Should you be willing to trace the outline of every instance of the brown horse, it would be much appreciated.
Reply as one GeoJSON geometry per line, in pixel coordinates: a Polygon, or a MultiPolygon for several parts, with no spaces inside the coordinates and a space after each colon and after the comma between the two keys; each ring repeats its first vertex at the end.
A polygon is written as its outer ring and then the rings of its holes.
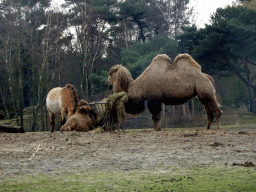
{"type": "Polygon", "coordinates": [[[77,92],[74,86],[70,84],[68,84],[64,87],[57,87],[50,90],[47,96],[46,101],[46,105],[49,115],[51,127],[51,131],[52,133],[55,129],[55,114],[60,115],[61,115],[61,125],[64,125],[66,121],[70,116],[74,114],[78,105],[78,101],[79,101],[77,92]]]}

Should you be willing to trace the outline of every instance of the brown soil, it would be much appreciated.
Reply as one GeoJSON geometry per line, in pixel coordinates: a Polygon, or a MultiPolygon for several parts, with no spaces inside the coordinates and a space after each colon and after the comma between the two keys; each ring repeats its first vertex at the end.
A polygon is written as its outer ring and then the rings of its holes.
{"type": "Polygon", "coordinates": [[[250,128],[243,128],[241,129],[223,129],[219,131],[213,130],[209,131],[205,130],[187,129],[167,129],[157,132],[151,130],[137,131],[123,131],[111,133],[90,133],[68,132],[64,133],[56,132],[52,133],[46,132],[31,133],[31,132],[23,134],[19,133],[0,133],[0,177],[13,176],[23,174],[35,175],[42,174],[55,173],[59,174],[80,172],[85,171],[102,171],[106,172],[121,171],[132,171],[137,170],[159,172],[166,172],[178,168],[195,166],[196,165],[219,166],[217,167],[234,166],[233,163],[240,164],[246,162],[251,162],[256,164],[256,129],[250,128]]]}

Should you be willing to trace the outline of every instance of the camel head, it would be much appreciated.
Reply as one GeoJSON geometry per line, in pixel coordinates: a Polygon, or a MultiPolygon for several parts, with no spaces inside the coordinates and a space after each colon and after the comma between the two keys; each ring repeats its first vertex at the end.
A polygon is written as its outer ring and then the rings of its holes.
{"type": "Polygon", "coordinates": [[[71,126],[69,126],[63,125],[60,130],[60,132],[71,131],[71,126]]]}
{"type": "Polygon", "coordinates": [[[128,69],[123,66],[119,64],[112,67],[111,67],[108,78],[106,82],[107,83],[113,86],[113,93],[124,92],[122,91],[127,92],[129,87],[130,82],[134,80],[133,79],[128,69]]]}
{"type": "Polygon", "coordinates": [[[77,109],[77,111],[76,112],[80,114],[84,114],[85,115],[86,114],[90,114],[93,110],[93,108],[89,106],[83,105],[82,106],[78,106],[77,109]]]}
{"type": "Polygon", "coordinates": [[[82,99],[78,102],[78,106],[88,106],[89,105],[87,101],[82,99]]]}

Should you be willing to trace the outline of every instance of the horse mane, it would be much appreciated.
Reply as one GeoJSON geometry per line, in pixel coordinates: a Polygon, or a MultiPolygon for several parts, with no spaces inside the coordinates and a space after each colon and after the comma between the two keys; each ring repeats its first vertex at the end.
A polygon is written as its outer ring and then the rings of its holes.
{"type": "MultiPolygon", "coordinates": [[[[127,68],[121,65],[118,65],[118,69],[115,75],[116,76],[115,78],[116,82],[114,84],[114,88],[115,92],[118,92],[123,91],[127,92],[129,87],[130,82],[134,80],[133,79],[130,72],[129,72],[127,68]]],[[[110,72],[111,74],[111,71],[110,72]]]]}
{"type": "Polygon", "coordinates": [[[179,54],[175,59],[173,63],[174,64],[176,64],[179,60],[184,59],[188,60],[191,65],[192,66],[201,70],[201,66],[188,54],[179,54]]]}
{"type": "Polygon", "coordinates": [[[72,85],[71,84],[67,84],[66,86],[68,89],[69,90],[72,102],[72,104],[74,107],[76,109],[78,105],[79,99],[76,88],[72,85]]]}

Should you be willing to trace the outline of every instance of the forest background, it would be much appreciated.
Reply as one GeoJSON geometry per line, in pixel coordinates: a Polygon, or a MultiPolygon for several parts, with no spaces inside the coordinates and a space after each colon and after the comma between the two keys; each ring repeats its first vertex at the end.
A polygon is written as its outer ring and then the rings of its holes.
{"type": "Polygon", "coordinates": [[[50,0],[2,0],[0,4],[0,110],[7,117],[16,117],[16,123],[23,126],[23,110],[29,108],[33,115],[33,119],[30,126],[32,131],[39,130],[42,125],[46,127],[47,115],[38,116],[38,114],[47,114],[45,108],[45,101],[48,91],[54,87],[72,84],[76,87],[79,97],[90,101],[99,101],[111,93],[111,88],[105,83],[111,66],[121,64],[128,68],[134,79],[140,75],[151,62],[152,58],[159,54],[166,54],[173,59],[180,53],[189,53],[202,67],[202,71],[213,76],[215,80],[218,99],[222,106],[229,106],[244,107],[255,115],[256,111],[255,95],[256,89],[256,0],[239,0],[231,6],[217,9],[211,17],[211,24],[205,24],[205,28],[198,29],[193,22],[195,15],[193,8],[188,6],[190,0],[128,0],[124,1],[110,0],[66,0],[64,7],[50,9],[50,0]]]}

